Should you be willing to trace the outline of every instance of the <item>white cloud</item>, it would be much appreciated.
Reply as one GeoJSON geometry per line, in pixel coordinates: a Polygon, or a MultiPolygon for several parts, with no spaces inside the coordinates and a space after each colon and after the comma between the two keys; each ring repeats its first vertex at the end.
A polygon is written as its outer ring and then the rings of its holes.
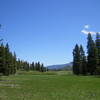
{"type": "Polygon", "coordinates": [[[90,25],[86,24],[85,26],[84,24],[84,29],[81,31],[82,33],[87,35],[88,34],[90,33],[92,35],[96,34],[98,32],[92,31],[87,30],[90,28],[90,25]]]}
{"type": "Polygon", "coordinates": [[[85,29],[89,29],[91,27],[89,25],[85,25],[84,27],[85,29]]]}
{"type": "Polygon", "coordinates": [[[85,34],[89,34],[89,32],[92,36],[93,35],[97,33],[92,31],[88,31],[86,30],[84,28],[81,32],[85,34]]]}
{"type": "Polygon", "coordinates": [[[85,34],[86,34],[90,33],[86,30],[82,30],[81,32],[85,34]]]}

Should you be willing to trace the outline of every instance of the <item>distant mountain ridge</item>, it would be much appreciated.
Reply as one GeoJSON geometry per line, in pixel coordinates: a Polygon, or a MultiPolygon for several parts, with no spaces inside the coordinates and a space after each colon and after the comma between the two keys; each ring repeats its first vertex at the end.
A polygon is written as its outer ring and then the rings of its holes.
{"type": "Polygon", "coordinates": [[[50,70],[72,70],[72,62],[65,64],[52,65],[46,67],[50,70]]]}

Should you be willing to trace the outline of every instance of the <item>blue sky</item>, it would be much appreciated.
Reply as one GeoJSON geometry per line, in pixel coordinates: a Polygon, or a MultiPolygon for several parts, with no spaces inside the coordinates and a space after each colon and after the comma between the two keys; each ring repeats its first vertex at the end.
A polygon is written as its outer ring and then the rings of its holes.
{"type": "Polygon", "coordinates": [[[100,8],[99,3],[100,5],[100,0],[0,0],[0,23],[2,24],[2,28],[0,31],[0,37],[4,38],[4,42],[8,42],[11,50],[16,52],[17,56],[22,59],[30,62],[33,61],[38,61],[42,62],[46,65],[59,64],[63,64],[72,61],[72,51],[76,43],[81,44],[85,47],[86,45],[86,39],[87,35],[82,33],[81,31],[85,29],[84,25],[89,25],[89,29],[88,27],[87,30],[92,31],[100,31],[100,8]]]}

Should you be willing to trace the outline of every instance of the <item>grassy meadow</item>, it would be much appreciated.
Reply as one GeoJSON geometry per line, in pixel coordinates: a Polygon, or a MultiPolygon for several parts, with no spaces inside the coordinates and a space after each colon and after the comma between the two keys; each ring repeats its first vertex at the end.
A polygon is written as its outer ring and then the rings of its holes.
{"type": "Polygon", "coordinates": [[[15,75],[8,76],[4,76],[1,78],[0,85],[0,100],[100,100],[100,78],[98,78],[94,76],[75,76],[70,73],[72,72],[63,71],[59,71],[57,72],[43,72],[45,73],[37,72],[19,72],[15,75]]]}

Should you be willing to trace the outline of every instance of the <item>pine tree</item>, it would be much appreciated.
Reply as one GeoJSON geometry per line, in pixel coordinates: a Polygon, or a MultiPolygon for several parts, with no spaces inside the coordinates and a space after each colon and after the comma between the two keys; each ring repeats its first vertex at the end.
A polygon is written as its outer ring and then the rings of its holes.
{"type": "Polygon", "coordinates": [[[100,34],[98,32],[96,35],[96,45],[98,52],[98,64],[96,69],[96,73],[99,74],[100,74],[100,34]]]}
{"type": "Polygon", "coordinates": [[[9,52],[9,74],[13,74],[13,57],[12,52],[9,52]]]}
{"type": "Polygon", "coordinates": [[[10,73],[10,61],[9,54],[10,50],[9,52],[9,46],[7,42],[5,49],[5,64],[6,68],[5,75],[9,75],[10,73]]]}
{"type": "Polygon", "coordinates": [[[36,71],[40,71],[40,62],[36,62],[35,65],[35,69],[36,71]]]}
{"type": "Polygon", "coordinates": [[[42,63],[41,68],[41,72],[44,72],[44,65],[42,63]]]}
{"type": "Polygon", "coordinates": [[[41,71],[41,66],[39,61],[37,64],[37,71],[41,71]]]}
{"type": "Polygon", "coordinates": [[[26,61],[23,62],[23,67],[25,68],[22,68],[26,71],[29,71],[30,70],[29,63],[26,61]]]}
{"type": "Polygon", "coordinates": [[[36,61],[35,65],[35,69],[37,72],[38,68],[38,63],[36,61]]]}
{"type": "Polygon", "coordinates": [[[21,69],[20,64],[20,63],[21,62],[19,58],[16,63],[17,63],[17,70],[20,70],[21,69]]]}
{"type": "Polygon", "coordinates": [[[98,56],[97,49],[95,43],[92,38],[91,34],[89,32],[88,36],[87,40],[88,39],[87,47],[88,51],[87,49],[88,53],[87,51],[88,55],[87,57],[88,63],[87,64],[88,72],[92,75],[95,73],[98,62],[98,56]]]}
{"type": "Polygon", "coordinates": [[[13,60],[13,74],[15,74],[17,69],[17,59],[16,61],[17,57],[16,59],[16,53],[14,51],[13,60]]]}
{"type": "Polygon", "coordinates": [[[83,48],[81,44],[80,49],[80,63],[81,61],[80,70],[80,74],[85,75],[86,75],[87,71],[87,65],[85,53],[83,48]]]}
{"type": "Polygon", "coordinates": [[[35,65],[33,61],[31,65],[30,64],[30,68],[33,72],[35,69],[35,65]]]}
{"type": "Polygon", "coordinates": [[[77,75],[81,74],[80,73],[80,49],[78,45],[76,43],[76,45],[73,51],[73,73],[77,75]]]}
{"type": "Polygon", "coordinates": [[[5,48],[3,44],[4,43],[1,43],[0,48],[0,73],[4,74],[5,72],[5,48]]]}
{"type": "Polygon", "coordinates": [[[7,43],[5,47],[3,44],[3,42],[0,46],[0,73],[2,73],[4,75],[15,74],[16,70],[15,72],[15,61],[16,63],[15,55],[11,54],[13,53],[11,51],[10,53],[9,46],[7,43]]]}

